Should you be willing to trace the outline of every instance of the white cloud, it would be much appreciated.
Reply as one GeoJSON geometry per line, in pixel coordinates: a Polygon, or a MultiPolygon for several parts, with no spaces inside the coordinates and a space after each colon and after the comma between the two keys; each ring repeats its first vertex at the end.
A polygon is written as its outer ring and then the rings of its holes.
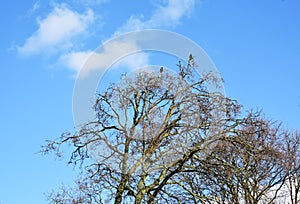
{"type": "Polygon", "coordinates": [[[124,67],[128,68],[132,70],[133,69],[141,68],[149,64],[149,55],[147,53],[143,52],[139,52],[125,57],[120,60],[115,66],[118,67],[124,67]]]}
{"type": "Polygon", "coordinates": [[[69,48],[73,46],[72,41],[74,37],[84,33],[89,25],[94,21],[94,12],[90,9],[84,14],[80,14],[67,8],[64,4],[62,4],[55,7],[53,11],[45,18],[41,20],[37,19],[39,27],[37,31],[31,36],[27,39],[24,45],[18,48],[18,52],[22,54],[27,55],[43,52],[46,50],[51,50],[64,49],[69,48]]]}
{"type": "MultiPolygon", "coordinates": [[[[147,20],[143,20],[143,16],[137,17],[131,17],[124,25],[120,27],[114,35],[126,32],[150,28],[166,28],[175,26],[180,23],[181,18],[190,15],[193,9],[195,4],[195,0],[168,0],[165,5],[158,6],[151,17],[147,20]]],[[[72,70],[79,72],[82,67],[85,66],[85,73],[95,69],[103,69],[111,66],[110,62],[117,56],[124,55],[131,51],[136,49],[137,45],[130,43],[116,43],[110,44],[105,46],[102,53],[98,53],[91,51],[72,52],[62,57],[62,60],[67,67],[72,70]],[[88,64],[84,64],[89,57],[91,57],[88,64]]],[[[149,64],[149,57],[147,53],[141,53],[129,56],[123,58],[115,67],[121,67],[121,66],[129,68],[136,67],[142,67],[149,64]]]]}
{"type": "Polygon", "coordinates": [[[194,0],[169,0],[167,6],[162,6],[157,9],[154,14],[149,21],[149,24],[153,26],[162,26],[167,27],[175,25],[177,25],[182,17],[190,15],[195,3],[194,0]]]}
{"type": "Polygon", "coordinates": [[[79,72],[82,67],[83,67],[85,63],[92,54],[94,54],[94,52],[92,51],[82,51],[80,52],[72,52],[65,55],[61,58],[63,64],[68,68],[77,72],[79,72]]]}
{"type": "Polygon", "coordinates": [[[87,74],[96,69],[105,69],[112,66],[111,62],[116,62],[116,60],[121,60],[113,66],[115,67],[124,67],[132,69],[139,67],[143,67],[149,63],[148,55],[145,53],[137,53],[133,55],[127,56],[130,53],[134,53],[137,49],[137,45],[132,42],[118,42],[114,41],[106,44],[103,48],[102,52],[87,51],[77,52],[72,52],[63,56],[61,59],[63,63],[70,69],[78,72],[84,67],[82,74],[83,76],[87,74]],[[120,57],[125,57],[121,59],[120,57]]]}
{"type": "Polygon", "coordinates": [[[36,1],[30,10],[27,12],[26,16],[30,16],[37,11],[40,7],[40,1],[36,1]]]}
{"type": "MultiPolygon", "coordinates": [[[[134,38],[132,42],[115,42],[111,44],[107,44],[104,48],[102,52],[95,52],[90,50],[70,51],[72,47],[74,49],[75,40],[82,36],[82,34],[86,34],[96,20],[94,12],[90,9],[83,13],[79,13],[67,7],[66,4],[59,4],[54,7],[53,11],[48,14],[44,19],[37,19],[38,27],[37,31],[26,40],[23,46],[18,47],[18,53],[25,55],[30,55],[38,53],[46,54],[50,52],[50,54],[57,53],[61,63],[69,69],[78,73],[84,65],[84,71],[89,72],[96,69],[103,69],[111,66],[111,62],[117,56],[125,55],[133,51],[137,50],[138,45],[134,44],[134,38]],[[88,64],[84,63],[86,63],[88,58],[88,64]]],[[[114,35],[126,32],[150,28],[166,28],[173,27],[179,24],[182,18],[190,15],[194,7],[195,0],[158,0],[164,4],[157,6],[152,15],[148,19],[144,19],[143,16],[132,16],[116,31],[114,35]]],[[[114,66],[116,67],[141,67],[149,64],[149,57],[147,53],[137,53],[137,54],[125,57],[114,66]]],[[[110,0],[97,0],[95,1],[87,0],[82,1],[89,6],[92,3],[103,3],[110,0]]],[[[39,0],[33,8],[38,10],[39,0]]]]}
{"type": "Polygon", "coordinates": [[[74,0],[75,3],[79,3],[83,5],[96,5],[109,2],[111,0],[74,0]]]}
{"type": "Polygon", "coordinates": [[[195,4],[195,0],[168,0],[165,6],[158,6],[151,17],[147,20],[143,21],[142,16],[139,17],[135,16],[131,16],[129,20],[115,33],[117,34],[121,34],[119,33],[127,32],[144,29],[159,28],[164,28],[173,27],[179,24],[182,17],[189,16],[190,16],[195,4]]]}

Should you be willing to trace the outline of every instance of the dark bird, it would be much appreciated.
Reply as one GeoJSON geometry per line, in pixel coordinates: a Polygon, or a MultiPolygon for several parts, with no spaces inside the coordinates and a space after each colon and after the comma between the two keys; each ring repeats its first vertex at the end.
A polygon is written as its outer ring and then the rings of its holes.
{"type": "Polygon", "coordinates": [[[160,73],[164,72],[163,71],[163,67],[160,68],[160,73]]]}

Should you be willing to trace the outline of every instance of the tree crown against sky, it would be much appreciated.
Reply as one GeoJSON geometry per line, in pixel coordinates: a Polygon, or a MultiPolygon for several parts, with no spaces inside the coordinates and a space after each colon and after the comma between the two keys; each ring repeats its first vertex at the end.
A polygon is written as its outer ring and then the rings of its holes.
{"type": "MultiPolygon", "coordinates": [[[[43,148],[42,152],[55,151],[60,155],[60,146],[65,143],[70,143],[74,148],[70,159],[70,163],[85,165],[83,169],[84,174],[77,182],[77,189],[64,189],[49,196],[50,202],[59,203],[174,203],[238,203],[242,202],[255,203],[262,201],[270,203],[277,199],[279,190],[285,185],[286,180],[298,170],[298,164],[292,167],[291,152],[284,143],[289,138],[291,133],[282,129],[278,124],[268,120],[259,112],[241,113],[241,105],[236,101],[226,97],[219,93],[211,93],[207,88],[206,83],[222,83],[222,79],[215,77],[214,73],[206,73],[200,76],[196,73],[194,58],[190,54],[187,63],[178,63],[176,73],[162,67],[158,70],[146,69],[128,75],[124,74],[118,84],[113,84],[105,91],[97,94],[97,99],[94,106],[95,110],[95,120],[82,125],[76,133],[66,133],[56,140],[50,142],[43,148]]],[[[289,142],[289,144],[298,151],[298,144],[289,142]]]]}
{"type": "MultiPolygon", "coordinates": [[[[183,2],[195,2],[195,4],[168,4],[179,0],[151,0],[130,2],[113,0],[79,1],[71,0],[57,1],[18,1],[7,1],[0,14],[4,31],[1,36],[2,53],[1,84],[1,111],[2,143],[0,157],[3,167],[0,175],[0,203],[46,203],[44,193],[56,188],[61,182],[71,186],[76,173],[62,162],[56,162],[52,154],[46,158],[34,154],[45,139],[54,137],[66,130],[73,130],[72,105],[72,96],[74,84],[74,76],[80,68],[85,59],[96,47],[117,33],[132,31],[137,28],[155,28],[166,29],[186,36],[199,44],[209,55],[226,81],[226,95],[239,100],[245,109],[262,108],[269,117],[283,121],[285,127],[299,129],[300,104],[299,91],[300,86],[299,73],[300,13],[300,1],[295,0],[247,1],[179,1],[183,2]],[[22,52],[30,43],[33,49],[27,49],[27,53],[22,52]],[[162,11],[181,11],[179,12],[164,12],[162,11]]],[[[149,55],[149,64],[158,63],[149,55]]],[[[172,67],[163,58],[164,66],[172,67]]],[[[177,63],[174,58],[170,64],[177,63]]]]}

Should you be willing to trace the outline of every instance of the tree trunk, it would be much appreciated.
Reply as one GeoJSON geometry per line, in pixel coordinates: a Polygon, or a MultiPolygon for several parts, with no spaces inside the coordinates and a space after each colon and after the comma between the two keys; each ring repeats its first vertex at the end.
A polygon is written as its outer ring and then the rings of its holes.
{"type": "Polygon", "coordinates": [[[126,184],[128,180],[128,175],[123,174],[122,177],[121,181],[118,187],[116,194],[116,196],[114,204],[121,204],[122,202],[122,198],[124,197],[122,197],[126,184]]]}

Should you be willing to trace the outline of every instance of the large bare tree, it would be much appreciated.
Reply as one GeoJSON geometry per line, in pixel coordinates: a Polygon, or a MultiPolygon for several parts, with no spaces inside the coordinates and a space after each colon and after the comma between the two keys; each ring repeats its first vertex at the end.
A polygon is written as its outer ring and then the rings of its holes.
{"type": "MultiPolygon", "coordinates": [[[[219,203],[240,203],[242,199],[246,203],[256,203],[263,199],[267,199],[266,194],[273,187],[280,188],[287,175],[282,163],[287,160],[279,142],[281,131],[269,121],[263,118],[258,114],[249,114],[243,117],[240,113],[241,106],[236,101],[226,97],[219,93],[211,93],[207,88],[207,83],[221,83],[222,79],[216,78],[212,72],[199,76],[195,70],[196,65],[191,54],[186,63],[178,63],[176,72],[162,68],[158,71],[146,70],[123,76],[118,84],[113,84],[106,90],[98,94],[94,107],[96,119],[81,126],[79,130],[74,133],[65,133],[58,139],[49,141],[41,150],[45,153],[55,151],[59,156],[61,145],[69,143],[74,147],[69,163],[80,164],[83,171],[77,182],[77,186],[73,188],[64,188],[49,195],[49,202],[54,203],[219,203]]],[[[272,197],[268,200],[275,200],[277,193],[272,197]]]]}

